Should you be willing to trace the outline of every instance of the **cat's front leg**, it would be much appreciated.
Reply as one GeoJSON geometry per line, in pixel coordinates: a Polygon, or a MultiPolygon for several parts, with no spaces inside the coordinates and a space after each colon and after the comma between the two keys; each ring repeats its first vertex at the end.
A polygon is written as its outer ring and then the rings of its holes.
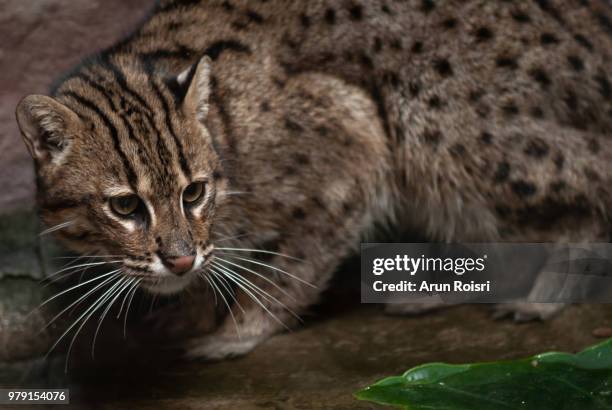
{"type": "Polygon", "coordinates": [[[185,343],[183,347],[187,358],[193,359],[216,360],[243,355],[247,353],[274,334],[293,328],[301,322],[300,314],[307,307],[317,302],[319,295],[334,271],[336,261],[332,260],[325,264],[315,263],[279,256],[269,259],[237,252],[219,254],[215,259],[207,273],[208,279],[217,293],[217,300],[226,306],[226,315],[217,329],[204,337],[192,339],[185,343]]]}

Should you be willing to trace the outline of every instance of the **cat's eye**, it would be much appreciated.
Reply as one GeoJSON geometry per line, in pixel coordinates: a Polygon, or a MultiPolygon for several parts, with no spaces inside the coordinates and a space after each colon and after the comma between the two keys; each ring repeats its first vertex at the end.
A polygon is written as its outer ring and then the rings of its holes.
{"type": "Polygon", "coordinates": [[[205,191],[205,182],[194,182],[187,186],[183,192],[183,201],[188,204],[193,203],[201,199],[205,191]]]}
{"type": "Polygon", "coordinates": [[[129,216],[133,214],[138,209],[141,202],[138,196],[134,195],[126,195],[114,197],[110,199],[110,205],[112,209],[116,213],[121,216],[129,216]]]}

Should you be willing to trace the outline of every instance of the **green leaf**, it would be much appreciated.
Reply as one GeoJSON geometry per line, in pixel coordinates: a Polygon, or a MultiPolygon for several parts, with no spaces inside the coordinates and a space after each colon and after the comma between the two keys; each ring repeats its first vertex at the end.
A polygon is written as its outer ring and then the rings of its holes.
{"type": "Polygon", "coordinates": [[[565,353],[545,353],[521,360],[459,365],[432,363],[413,368],[400,376],[385,378],[356,393],[356,398],[412,410],[502,410],[506,409],[535,410],[591,410],[612,409],[612,339],[573,355],[565,353]]]}

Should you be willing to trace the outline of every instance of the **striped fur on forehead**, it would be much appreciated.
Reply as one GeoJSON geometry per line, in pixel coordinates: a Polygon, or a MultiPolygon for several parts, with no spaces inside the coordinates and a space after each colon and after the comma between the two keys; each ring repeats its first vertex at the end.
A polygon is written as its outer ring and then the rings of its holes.
{"type": "Polygon", "coordinates": [[[94,133],[107,137],[114,153],[120,158],[124,169],[124,180],[135,190],[153,191],[159,195],[171,195],[180,186],[185,186],[191,179],[194,172],[213,171],[215,164],[214,151],[203,140],[203,130],[195,119],[189,119],[177,97],[177,81],[168,81],[177,75],[155,73],[146,62],[134,61],[129,55],[107,56],[104,62],[85,67],[68,78],[56,91],[57,98],[95,125],[94,133]]]}

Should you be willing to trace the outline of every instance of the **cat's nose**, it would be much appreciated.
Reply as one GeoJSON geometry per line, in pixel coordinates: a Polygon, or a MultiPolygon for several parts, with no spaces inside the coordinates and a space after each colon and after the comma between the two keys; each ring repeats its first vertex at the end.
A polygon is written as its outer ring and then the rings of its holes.
{"type": "Polygon", "coordinates": [[[164,258],[163,261],[164,265],[173,273],[178,276],[182,275],[189,271],[192,267],[194,263],[195,259],[195,255],[190,255],[188,256],[172,257],[164,258]]]}

